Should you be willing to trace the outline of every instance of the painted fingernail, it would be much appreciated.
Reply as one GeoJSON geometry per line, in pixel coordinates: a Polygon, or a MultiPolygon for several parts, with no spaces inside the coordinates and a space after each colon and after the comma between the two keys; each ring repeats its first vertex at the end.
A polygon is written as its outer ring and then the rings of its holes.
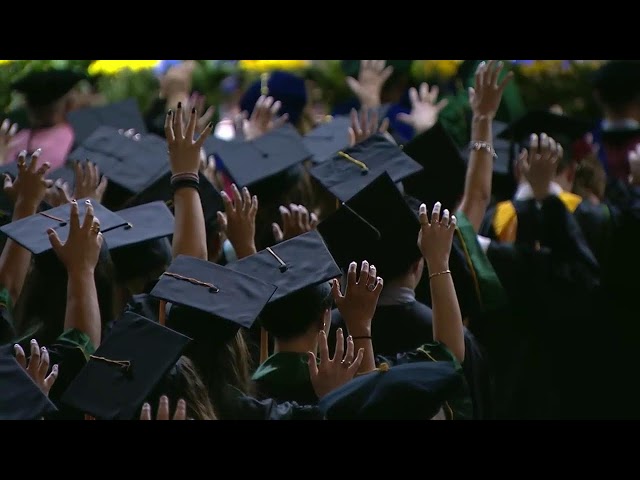
{"type": "Polygon", "coordinates": [[[180,102],[178,102],[177,107],[177,108],[181,109],[179,108],[182,108],[182,103],[180,102]]]}
{"type": "Polygon", "coordinates": [[[349,342],[353,341],[353,338],[350,334],[347,339],[349,342]]]}
{"type": "Polygon", "coordinates": [[[88,199],[84,202],[89,205],[91,204],[91,201],[88,199]]]}
{"type": "Polygon", "coordinates": [[[172,109],[168,110],[167,115],[170,116],[172,115],[172,110],[170,110],[172,109]]]}
{"type": "Polygon", "coordinates": [[[44,352],[46,351],[46,348],[45,347],[41,347],[41,351],[44,352]]]}
{"type": "Polygon", "coordinates": [[[192,109],[192,113],[195,114],[196,112],[196,110],[194,106],[192,109]]]}
{"type": "Polygon", "coordinates": [[[36,344],[36,339],[31,339],[31,343],[30,341],[31,344],[36,344]]]}
{"type": "Polygon", "coordinates": [[[58,364],[55,364],[52,368],[52,373],[57,374],[59,368],[58,364]]]}

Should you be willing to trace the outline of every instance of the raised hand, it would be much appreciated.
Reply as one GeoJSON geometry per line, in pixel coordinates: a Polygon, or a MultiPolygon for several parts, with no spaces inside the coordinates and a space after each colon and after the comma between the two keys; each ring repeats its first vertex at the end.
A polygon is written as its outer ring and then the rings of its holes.
{"type": "Polygon", "coordinates": [[[346,80],[349,87],[358,98],[362,107],[371,108],[381,105],[381,94],[384,84],[389,78],[393,72],[393,67],[389,66],[385,67],[386,63],[385,60],[361,60],[361,62],[358,79],[348,76],[346,80]]]}
{"type": "Polygon", "coordinates": [[[119,128],[118,133],[128,138],[130,138],[136,141],[140,141],[142,137],[140,133],[137,133],[135,129],[129,129],[125,131],[124,129],[120,129],[119,128]]]}
{"type": "Polygon", "coordinates": [[[418,246],[429,268],[429,272],[443,271],[448,270],[449,258],[457,222],[456,216],[450,215],[449,210],[445,209],[441,218],[440,214],[441,208],[441,202],[436,202],[432,210],[431,221],[428,217],[426,204],[422,204],[419,208],[419,217],[421,225],[421,229],[418,235],[418,246]]]}
{"type": "Polygon", "coordinates": [[[194,139],[197,122],[197,111],[193,107],[186,126],[184,124],[182,109],[182,104],[178,103],[177,111],[174,113],[171,109],[167,114],[165,121],[165,134],[167,141],[169,154],[169,158],[173,175],[184,174],[188,174],[197,175],[201,164],[201,150],[205,140],[211,133],[214,126],[210,123],[202,130],[198,138],[194,139]]]}
{"type": "MultiPolygon", "coordinates": [[[[160,397],[156,420],[170,420],[170,410],[168,397],[164,395],[160,397]]],[[[172,420],[186,420],[186,402],[181,398],[177,403],[176,409],[172,420]]],[[[149,403],[145,403],[142,408],[140,416],[140,420],[152,420],[151,407],[149,403]]]]}
{"type": "Polygon", "coordinates": [[[481,62],[476,71],[475,78],[475,86],[469,88],[469,101],[474,115],[494,118],[499,107],[504,90],[513,77],[513,72],[509,72],[500,82],[498,80],[504,66],[502,62],[496,62],[492,60],[488,62],[481,62]]]}
{"type": "Polygon", "coordinates": [[[552,138],[541,132],[540,137],[535,134],[530,135],[529,149],[523,149],[520,154],[518,161],[519,170],[524,176],[530,185],[532,189],[534,197],[538,200],[544,199],[549,193],[550,185],[556,175],[558,161],[564,154],[562,146],[552,138]]]}
{"type": "Polygon", "coordinates": [[[12,125],[9,119],[5,119],[0,127],[0,165],[3,165],[12,161],[12,159],[8,159],[7,157],[10,144],[14,136],[18,130],[18,125],[14,123],[12,125]]]}
{"type": "Polygon", "coordinates": [[[72,195],[69,190],[69,185],[61,179],[57,179],[52,186],[48,188],[45,194],[44,201],[45,202],[52,207],[56,207],[72,202],[72,195]]]}
{"type": "Polygon", "coordinates": [[[277,116],[282,104],[280,101],[274,101],[274,97],[264,96],[260,96],[256,103],[250,118],[246,121],[246,115],[242,117],[243,129],[245,140],[253,140],[275,129],[280,127],[286,123],[288,119],[288,115],[277,116]]]}
{"type": "Polygon", "coordinates": [[[354,336],[370,336],[371,322],[376,309],[378,299],[383,287],[383,279],[377,276],[376,266],[370,265],[366,260],[362,262],[359,277],[357,275],[357,262],[352,262],[349,266],[347,277],[347,286],[344,296],[340,290],[340,284],[338,280],[333,280],[332,289],[332,294],[337,307],[346,324],[350,334],[354,336]]]}
{"type": "Polygon", "coordinates": [[[53,365],[49,373],[49,366],[50,362],[48,350],[44,346],[40,349],[37,340],[32,339],[30,343],[31,353],[28,362],[24,351],[20,345],[16,344],[14,348],[17,362],[21,365],[33,380],[40,388],[43,393],[48,396],[50,390],[57,378],[58,374],[58,364],[53,365]]]}
{"type": "Polygon", "coordinates": [[[361,110],[359,117],[358,113],[355,109],[351,109],[351,125],[349,129],[350,146],[353,146],[365,140],[376,133],[384,133],[387,131],[389,124],[388,118],[385,118],[378,128],[379,117],[377,109],[372,110],[371,115],[366,109],[361,110]]]}
{"type": "Polygon", "coordinates": [[[224,204],[225,212],[217,212],[218,222],[222,231],[226,232],[227,237],[232,245],[238,258],[242,258],[256,253],[255,240],[255,221],[258,208],[258,198],[254,195],[252,196],[247,188],[243,186],[242,195],[234,183],[231,188],[233,199],[228,196],[226,192],[222,191],[221,196],[224,204]]]}
{"type": "Polygon", "coordinates": [[[80,224],[79,208],[76,200],[72,200],[71,207],[68,238],[63,244],[54,229],[48,229],[49,240],[55,253],[64,265],[69,273],[94,271],[98,261],[103,240],[99,221],[94,215],[94,210],[89,199],[85,201],[87,206],[84,221],[80,224]]]}
{"type": "Polygon", "coordinates": [[[348,336],[346,353],[344,347],[344,338],[342,329],[341,328],[336,331],[336,343],[334,357],[330,358],[327,340],[327,335],[324,331],[320,331],[318,335],[318,343],[320,354],[320,361],[319,365],[313,352],[308,352],[308,364],[311,382],[318,398],[322,398],[327,394],[351,380],[358,371],[362,362],[364,354],[364,349],[359,349],[357,355],[354,360],[354,343],[351,336],[348,336]]]}
{"type": "MultiPolygon", "coordinates": [[[[205,111],[206,101],[206,96],[197,93],[193,93],[186,104],[183,109],[185,113],[195,108],[197,112],[205,112],[197,119],[196,126],[196,131],[202,131],[213,118],[215,111],[215,106],[209,106],[205,111]]],[[[189,120],[186,117],[185,120],[189,120]]]]}
{"type": "Polygon", "coordinates": [[[41,203],[45,196],[47,189],[52,186],[53,182],[44,178],[50,167],[49,163],[45,162],[37,168],[39,154],[42,150],[38,149],[31,155],[28,166],[26,160],[26,151],[23,151],[19,154],[17,163],[18,169],[18,175],[14,181],[8,174],[5,174],[4,183],[4,190],[15,205],[26,205],[36,208],[41,203]]]}
{"type": "Polygon", "coordinates": [[[428,83],[421,83],[419,90],[412,87],[409,91],[409,95],[411,103],[411,111],[409,114],[403,113],[399,113],[396,118],[400,121],[411,126],[414,130],[416,135],[426,132],[430,129],[437,123],[440,112],[449,104],[447,98],[437,102],[439,94],[439,88],[436,84],[430,89],[428,83]]]}
{"type": "Polygon", "coordinates": [[[108,180],[106,176],[101,176],[98,166],[88,160],[84,162],[78,162],[74,165],[75,175],[75,187],[74,198],[90,198],[99,203],[101,202],[108,184],[108,180]]]}
{"type": "Polygon", "coordinates": [[[307,210],[303,205],[290,204],[288,209],[284,206],[279,207],[283,225],[282,230],[277,223],[273,223],[272,227],[274,238],[278,243],[295,237],[313,230],[317,227],[319,220],[316,214],[307,210]]]}
{"type": "Polygon", "coordinates": [[[160,97],[170,99],[174,96],[184,94],[188,95],[192,87],[192,79],[196,64],[194,60],[188,60],[172,67],[165,73],[160,80],[160,97]]]}
{"type": "Polygon", "coordinates": [[[640,185],[640,145],[637,145],[634,149],[629,152],[628,159],[630,170],[630,172],[628,180],[631,185],[640,185]]]}

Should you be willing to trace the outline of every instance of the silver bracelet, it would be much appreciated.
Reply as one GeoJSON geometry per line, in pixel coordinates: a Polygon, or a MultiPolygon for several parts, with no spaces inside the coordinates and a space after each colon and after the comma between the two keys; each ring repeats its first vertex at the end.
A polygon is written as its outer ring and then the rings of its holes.
{"type": "Polygon", "coordinates": [[[490,143],[482,141],[471,141],[469,145],[469,149],[472,150],[478,151],[483,150],[492,155],[493,158],[497,158],[497,156],[498,156],[493,147],[490,143]]]}

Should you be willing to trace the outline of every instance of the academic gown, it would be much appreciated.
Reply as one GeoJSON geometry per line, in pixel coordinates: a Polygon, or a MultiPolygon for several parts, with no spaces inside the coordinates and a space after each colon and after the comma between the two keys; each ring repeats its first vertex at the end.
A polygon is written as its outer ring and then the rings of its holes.
{"type": "Polygon", "coordinates": [[[276,352],[258,367],[252,377],[257,389],[259,399],[266,399],[271,398],[278,402],[294,402],[306,405],[315,405],[318,399],[311,383],[308,366],[308,357],[306,353],[286,352],[276,352]]]}
{"type": "Polygon", "coordinates": [[[261,400],[245,395],[236,388],[229,386],[228,402],[221,406],[215,406],[218,408],[221,418],[232,420],[324,420],[324,415],[316,405],[302,405],[295,402],[278,402],[270,398],[261,400]]]}

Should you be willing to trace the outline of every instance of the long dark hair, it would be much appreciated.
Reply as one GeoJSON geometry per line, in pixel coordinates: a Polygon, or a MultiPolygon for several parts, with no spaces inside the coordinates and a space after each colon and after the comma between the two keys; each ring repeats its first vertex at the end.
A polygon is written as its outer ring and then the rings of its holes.
{"type": "MultiPolygon", "coordinates": [[[[57,337],[63,333],[67,299],[67,273],[65,268],[53,252],[49,251],[34,258],[32,267],[27,277],[20,296],[16,304],[14,316],[18,339],[27,335],[37,340],[40,345],[50,345],[54,343],[57,337]]],[[[114,299],[115,287],[113,266],[106,247],[104,243],[94,274],[102,323],[102,327],[114,319],[114,299]]]]}

